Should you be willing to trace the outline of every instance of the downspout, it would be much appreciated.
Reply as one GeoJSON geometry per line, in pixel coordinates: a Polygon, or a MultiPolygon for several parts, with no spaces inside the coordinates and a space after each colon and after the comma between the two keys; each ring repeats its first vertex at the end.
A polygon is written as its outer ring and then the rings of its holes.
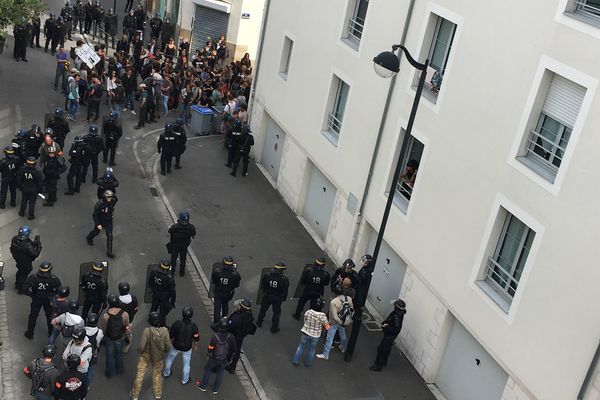
{"type": "MultiPolygon", "coordinates": [[[[374,149],[365,186],[359,208],[351,244],[350,248],[352,253],[355,248],[359,230],[362,220],[363,210],[369,191],[377,158],[384,129],[395,84],[397,78],[397,74],[392,77],[389,85],[384,108],[381,119],[374,149]]],[[[410,0],[406,18],[400,42],[401,45],[405,45],[406,38],[408,31],[415,3],[416,0],[410,0]]],[[[403,53],[399,51],[400,62],[403,53]]]]}
{"type": "Polygon", "coordinates": [[[576,400],[583,400],[583,399],[593,375],[596,369],[597,364],[600,357],[600,344],[599,344],[593,358],[581,387],[576,400]]]}
{"type": "Polygon", "coordinates": [[[261,31],[260,35],[259,42],[258,52],[256,60],[256,64],[254,72],[254,77],[252,83],[251,94],[249,103],[248,108],[248,112],[249,124],[251,123],[253,103],[254,104],[256,86],[258,79],[261,62],[265,36],[267,24],[269,13],[270,8],[271,0],[266,0],[265,8],[264,8],[261,31]]]}

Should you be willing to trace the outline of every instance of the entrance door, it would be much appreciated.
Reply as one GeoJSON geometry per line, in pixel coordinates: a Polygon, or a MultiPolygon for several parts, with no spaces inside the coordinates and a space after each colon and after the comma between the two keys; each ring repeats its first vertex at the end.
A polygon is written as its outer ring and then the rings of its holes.
{"type": "Polygon", "coordinates": [[[311,226],[323,240],[326,237],[334,202],[336,191],[335,187],[331,183],[320,171],[316,166],[313,166],[311,172],[303,213],[304,217],[311,226]]]}
{"type": "MultiPolygon", "coordinates": [[[[371,304],[375,307],[379,314],[385,318],[393,309],[392,302],[396,300],[400,293],[407,266],[406,262],[383,240],[380,250],[375,268],[373,274],[368,298],[371,304]]],[[[372,228],[369,240],[368,252],[372,254],[376,242],[377,234],[372,228]]]]}
{"type": "Polygon", "coordinates": [[[266,130],[261,162],[275,180],[277,182],[281,162],[283,147],[285,143],[285,133],[278,124],[267,115],[266,118],[266,130]]]}
{"type": "Polygon", "coordinates": [[[508,378],[506,373],[466,329],[461,323],[455,319],[450,335],[440,366],[436,379],[436,385],[448,400],[500,400],[508,378]]]}

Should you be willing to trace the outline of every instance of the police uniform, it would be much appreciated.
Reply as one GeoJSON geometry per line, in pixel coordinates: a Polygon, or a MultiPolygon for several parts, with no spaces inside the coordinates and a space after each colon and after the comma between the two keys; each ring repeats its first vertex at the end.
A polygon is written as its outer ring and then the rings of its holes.
{"type": "Polygon", "coordinates": [[[13,32],[15,41],[14,44],[13,55],[16,61],[27,61],[26,56],[27,45],[29,37],[27,27],[25,23],[21,23],[14,26],[13,32]]]}
{"type": "Polygon", "coordinates": [[[107,159],[110,166],[116,165],[115,162],[115,155],[119,140],[122,135],[122,128],[121,123],[119,118],[113,118],[109,117],[103,117],[103,125],[102,127],[104,139],[103,162],[107,164],[107,159]]]}
{"type": "Polygon", "coordinates": [[[176,123],[173,129],[173,133],[176,139],[175,142],[176,143],[174,157],[175,155],[175,169],[181,169],[181,164],[180,166],[181,158],[182,154],[185,152],[186,148],[187,136],[183,124],[178,124],[176,123]]]}
{"type": "Polygon", "coordinates": [[[151,31],[151,37],[156,39],[156,43],[158,43],[159,38],[163,22],[162,21],[162,20],[157,13],[150,21],[149,23],[151,31]]]}
{"type": "Polygon", "coordinates": [[[234,296],[234,290],[239,286],[241,278],[234,266],[233,258],[228,257],[223,260],[222,265],[216,267],[213,272],[211,279],[214,286],[214,314],[213,321],[216,325],[220,319],[228,315],[228,304],[234,296]]]}
{"type": "Polygon", "coordinates": [[[230,362],[225,369],[232,373],[235,371],[236,366],[241,354],[241,349],[244,338],[248,335],[254,335],[256,328],[251,308],[247,308],[241,303],[238,309],[231,314],[228,319],[228,331],[235,337],[237,348],[230,362]]]}
{"type": "Polygon", "coordinates": [[[196,233],[195,226],[189,222],[185,223],[178,221],[169,228],[168,232],[170,235],[169,253],[171,254],[171,265],[173,269],[173,273],[175,272],[177,259],[179,256],[180,262],[180,274],[182,275],[185,273],[187,250],[191,242],[191,239],[195,237],[196,233]]]}
{"type": "Polygon", "coordinates": [[[29,39],[30,47],[33,48],[34,46],[34,41],[36,47],[39,48],[41,47],[39,42],[41,30],[41,22],[39,17],[33,17],[32,20],[32,33],[29,39]]]}
{"type": "Polygon", "coordinates": [[[31,158],[26,163],[26,164],[19,169],[17,175],[17,185],[22,192],[22,197],[19,215],[24,217],[25,213],[25,209],[28,207],[29,219],[35,219],[35,205],[38,193],[42,192],[43,177],[41,172],[35,168],[35,159],[31,158]]]}
{"type": "Polygon", "coordinates": [[[25,157],[30,157],[39,158],[39,148],[43,142],[33,129],[28,131],[28,135],[25,139],[24,150],[25,157]]]}
{"type": "Polygon", "coordinates": [[[93,12],[92,14],[94,22],[94,27],[93,36],[96,37],[98,30],[104,18],[104,10],[99,1],[97,0],[96,0],[95,4],[93,8],[93,12]]]}
{"type": "Polygon", "coordinates": [[[96,182],[98,186],[97,195],[98,199],[102,199],[102,194],[107,190],[111,190],[116,195],[116,189],[119,185],[118,179],[111,174],[110,177],[105,173],[102,177],[98,178],[96,182]]]}
{"type": "Polygon", "coordinates": [[[11,206],[16,206],[17,172],[23,164],[21,158],[14,154],[14,150],[11,146],[4,149],[5,157],[0,162],[1,183],[0,184],[0,209],[4,209],[5,207],[8,191],[9,189],[11,194],[10,203],[11,206]]]}
{"type": "Polygon", "coordinates": [[[65,24],[64,26],[63,18],[59,16],[56,20],[51,43],[51,52],[53,56],[56,51],[57,45],[64,46],[65,24]]]}
{"type": "Polygon", "coordinates": [[[86,146],[86,155],[82,168],[82,183],[86,182],[87,171],[91,163],[92,169],[92,183],[96,183],[98,174],[98,156],[104,148],[104,144],[102,138],[98,134],[88,133],[83,139],[86,146]]]}
{"type": "Polygon", "coordinates": [[[124,17],[123,24],[123,29],[124,33],[128,36],[129,41],[131,42],[134,36],[137,24],[136,19],[133,13],[129,13],[124,17]]]}
{"type": "Polygon", "coordinates": [[[169,269],[171,266],[163,261],[160,266],[151,271],[149,279],[149,285],[152,292],[152,302],[150,311],[153,312],[159,310],[160,315],[164,317],[175,307],[176,293],[175,281],[169,269]]]}
{"type": "Polygon", "coordinates": [[[69,151],[69,159],[70,165],[67,177],[68,190],[64,195],[71,195],[74,193],[79,193],[82,180],[82,169],[85,157],[86,157],[86,145],[79,136],[72,145],[69,151]]]}
{"type": "Polygon", "coordinates": [[[113,195],[109,203],[104,196],[95,205],[93,213],[94,226],[92,231],[87,236],[88,244],[93,245],[93,240],[100,232],[97,225],[100,225],[105,233],[107,238],[107,254],[110,258],[114,256],[112,252],[113,238],[113,215],[115,206],[118,201],[117,197],[113,195]]]}
{"type": "Polygon", "coordinates": [[[324,269],[325,263],[325,259],[319,258],[311,265],[307,265],[300,278],[303,289],[301,297],[299,298],[295,312],[293,316],[295,319],[299,319],[307,301],[310,301],[311,309],[314,305],[314,301],[324,295],[324,287],[330,284],[330,274],[324,269]]]}
{"type": "Polygon", "coordinates": [[[55,115],[52,119],[48,124],[48,128],[51,128],[53,131],[53,139],[60,145],[61,149],[64,148],[64,145],[67,134],[71,131],[68,122],[61,116],[55,115]]]}
{"type": "Polygon", "coordinates": [[[60,14],[63,18],[65,23],[65,29],[68,39],[72,41],[71,36],[73,28],[73,9],[68,2],[66,2],[65,7],[63,7],[60,14]]]}
{"type": "Polygon", "coordinates": [[[251,148],[254,144],[254,137],[250,133],[250,129],[248,125],[244,125],[242,128],[242,134],[236,137],[237,142],[236,146],[236,150],[233,161],[233,168],[231,174],[232,176],[236,176],[237,171],[240,161],[243,160],[242,172],[242,176],[248,176],[249,154],[251,148]]]}
{"type": "Polygon", "coordinates": [[[36,236],[34,242],[28,237],[18,234],[13,237],[11,241],[10,251],[15,261],[17,270],[15,284],[15,288],[18,290],[19,294],[23,294],[23,285],[33,268],[32,263],[39,255],[41,253],[42,247],[39,236],[36,236]]]}
{"type": "Polygon", "coordinates": [[[47,265],[50,263],[42,263],[39,270],[36,274],[29,276],[25,282],[23,288],[26,294],[31,297],[30,312],[28,318],[28,324],[25,336],[32,340],[36,323],[40,311],[43,307],[47,321],[48,336],[52,335],[53,328],[51,324],[52,311],[51,300],[57,290],[61,285],[61,281],[55,275],[51,273],[51,266],[47,265]]]}
{"type": "Polygon", "coordinates": [[[74,19],[73,26],[73,30],[76,31],[77,29],[78,24],[79,26],[79,30],[81,35],[82,34],[84,29],[84,24],[85,14],[84,7],[81,1],[82,0],[77,0],[76,4],[73,8],[73,15],[74,19]]]}
{"type": "Polygon", "coordinates": [[[134,15],[136,22],[136,30],[141,31],[145,30],[144,29],[144,22],[146,18],[146,13],[141,4],[138,4],[138,8],[134,11],[134,15]]]}
{"type": "Polygon", "coordinates": [[[231,167],[238,149],[239,142],[240,142],[239,138],[241,137],[243,128],[241,121],[237,120],[233,122],[233,123],[231,128],[227,130],[226,139],[226,144],[228,151],[228,156],[226,166],[231,167]]]}
{"type": "Polygon", "coordinates": [[[261,288],[264,294],[257,321],[257,325],[261,328],[266,313],[271,305],[273,308],[273,314],[271,331],[274,333],[279,331],[279,323],[281,312],[281,304],[287,298],[289,285],[288,278],[282,273],[286,266],[281,263],[275,265],[274,269],[266,274],[264,276],[261,282],[261,288]]]}
{"type": "Polygon", "coordinates": [[[44,178],[46,190],[48,196],[45,203],[42,205],[47,206],[52,206],[57,200],[57,183],[60,177],[60,175],[66,171],[66,164],[64,158],[55,153],[54,157],[48,157],[48,158],[43,167],[44,178]]]}
{"type": "Polygon", "coordinates": [[[171,167],[172,159],[175,153],[176,149],[176,138],[172,130],[171,124],[169,122],[166,127],[164,132],[160,135],[157,144],[158,151],[161,155],[160,162],[161,174],[164,175],[171,172],[171,167]]]}
{"type": "Polygon", "coordinates": [[[341,289],[341,283],[344,279],[349,278],[351,282],[351,287],[356,290],[358,290],[360,283],[360,279],[356,271],[352,270],[348,273],[344,267],[340,267],[335,271],[330,283],[331,289],[334,293],[334,294],[338,295],[342,293],[341,289]]]}
{"type": "Polygon", "coordinates": [[[83,291],[85,299],[83,305],[81,317],[86,320],[91,308],[92,313],[99,314],[106,304],[108,285],[106,281],[101,275],[103,268],[98,268],[98,266],[94,265],[91,272],[89,272],[82,277],[80,282],[80,286],[83,291]]]}
{"type": "Polygon", "coordinates": [[[91,0],[88,0],[88,2],[84,7],[85,25],[84,32],[89,35],[92,24],[94,12],[94,5],[93,5],[91,0]]]}
{"type": "Polygon", "coordinates": [[[383,333],[383,337],[377,348],[377,353],[374,365],[370,367],[371,370],[376,371],[380,371],[382,367],[387,365],[388,358],[395,341],[401,330],[404,316],[406,313],[405,303],[401,300],[397,300],[394,304],[394,309],[382,323],[381,327],[383,333]]]}
{"type": "Polygon", "coordinates": [[[49,18],[47,19],[46,20],[44,24],[44,28],[43,32],[45,37],[45,42],[44,51],[47,52],[52,39],[54,35],[54,31],[56,30],[56,21],[54,18],[54,14],[51,13],[49,18]]]}

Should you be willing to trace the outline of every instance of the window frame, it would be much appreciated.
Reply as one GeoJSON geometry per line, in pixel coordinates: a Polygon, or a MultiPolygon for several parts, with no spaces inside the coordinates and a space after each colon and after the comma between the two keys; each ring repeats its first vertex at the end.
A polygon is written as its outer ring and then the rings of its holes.
{"type": "Polygon", "coordinates": [[[279,69],[279,74],[283,79],[287,81],[290,67],[291,63],[291,59],[293,51],[294,41],[293,39],[286,35],[284,35],[284,38],[282,52],[279,69]]]}
{"type": "Polygon", "coordinates": [[[342,129],[344,116],[348,101],[350,90],[350,86],[341,78],[334,74],[335,89],[331,104],[326,115],[325,127],[325,131],[328,135],[329,139],[333,141],[336,146],[342,129]],[[342,109],[340,110],[341,101],[344,88],[347,87],[342,109]],[[339,114],[341,110],[341,119],[339,114]]]}
{"type": "Polygon", "coordinates": [[[344,30],[342,36],[342,40],[355,50],[358,50],[363,36],[366,23],[366,19],[369,7],[369,0],[350,0],[346,17],[344,20],[344,30]],[[364,19],[358,16],[364,4],[364,19]],[[353,32],[360,32],[360,36],[358,36],[353,32]],[[357,20],[362,19],[362,23],[357,20]],[[357,28],[358,25],[360,29],[357,28]]]}
{"type": "Polygon", "coordinates": [[[444,76],[449,57],[454,39],[456,33],[457,25],[451,21],[436,14],[437,19],[435,28],[431,44],[429,49],[428,58],[430,61],[430,66],[442,74],[442,78],[444,76]],[[433,63],[433,57],[441,30],[443,22],[445,21],[453,25],[452,33],[451,33],[449,42],[447,44],[443,59],[443,66],[439,66],[441,71],[435,68],[436,67],[433,63]]]}
{"type": "MultiPolygon", "coordinates": [[[[419,143],[422,147],[421,154],[418,161],[419,165],[417,172],[417,176],[413,188],[410,189],[410,193],[403,189],[400,181],[396,182],[395,190],[393,194],[394,197],[393,202],[404,214],[406,214],[416,186],[420,176],[419,172],[421,168],[421,160],[423,159],[423,155],[425,151],[425,144],[411,134],[404,133],[404,135],[400,149],[396,160],[401,157],[401,170],[403,172],[411,158],[412,151],[415,145],[415,141],[419,143]],[[408,197],[402,192],[407,192],[409,196],[408,197]]],[[[392,167],[395,168],[395,163],[392,167]]]]}
{"type": "Polygon", "coordinates": [[[574,3],[575,6],[573,12],[577,14],[583,15],[585,18],[589,18],[596,21],[597,24],[600,24],[600,1],[597,8],[586,4],[591,0],[576,0],[574,3]],[[596,14],[592,11],[587,10],[587,8],[597,10],[596,14]]]}

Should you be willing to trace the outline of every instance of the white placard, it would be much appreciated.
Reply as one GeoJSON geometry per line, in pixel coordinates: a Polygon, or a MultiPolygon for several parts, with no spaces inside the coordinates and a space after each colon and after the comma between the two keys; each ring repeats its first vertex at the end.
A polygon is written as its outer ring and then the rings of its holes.
{"type": "Polygon", "coordinates": [[[88,44],[84,44],[80,47],[75,49],[75,52],[77,55],[89,68],[93,68],[100,60],[100,58],[88,44]]]}

